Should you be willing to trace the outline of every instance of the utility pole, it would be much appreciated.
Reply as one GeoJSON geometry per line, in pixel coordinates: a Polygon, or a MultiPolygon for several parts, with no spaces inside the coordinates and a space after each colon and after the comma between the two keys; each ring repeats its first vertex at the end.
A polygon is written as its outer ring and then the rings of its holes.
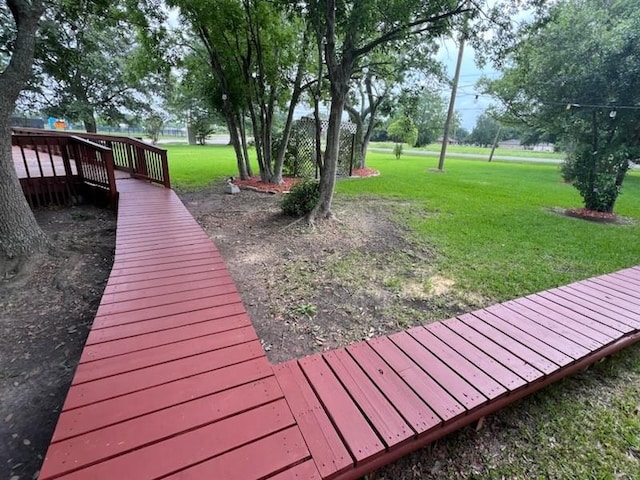
{"type": "Polygon", "coordinates": [[[489,157],[488,162],[491,162],[494,155],[495,150],[498,144],[502,127],[502,125],[499,125],[499,127],[495,136],[491,152],[489,157]]]}
{"type": "Polygon", "coordinates": [[[464,47],[467,31],[467,17],[464,24],[460,39],[460,44],[454,76],[451,94],[446,121],[445,123],[443,139],[439,161],[437,170],[443,172],[447,146],[449,139],[449,133],[454,114],[455,102],[459,80],[462,60],[464,51],[464,47]]]}

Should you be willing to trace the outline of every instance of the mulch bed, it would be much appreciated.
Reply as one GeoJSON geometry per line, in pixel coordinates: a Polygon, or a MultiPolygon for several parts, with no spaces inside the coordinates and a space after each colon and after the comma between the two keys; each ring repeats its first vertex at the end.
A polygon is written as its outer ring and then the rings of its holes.
{"type": "Polygon", "coordinates": [[[618,219],[614,213],[608,212],[609,213],[595,211],[584,208],[577,209],[567,209],[564,213],[568,216],[580,218],[591,221],[606,223],[616,223],[618,219]]]}
{"type": "MultiPolygon", "coordinates": [[[[274,194],[279,193],[288,193],[294,185],[302,180],[302,178],[289,176],[283,176],[283,182],[280,184],[273,184],[261,181],[260,177],[255,176],[246,180],[234,179],[233,183],[242,189],[250,190],[274,194]]],[[[378,176],[380,172],[371,168],[353,169],[351,177],[367,177],[378,176]]]]}

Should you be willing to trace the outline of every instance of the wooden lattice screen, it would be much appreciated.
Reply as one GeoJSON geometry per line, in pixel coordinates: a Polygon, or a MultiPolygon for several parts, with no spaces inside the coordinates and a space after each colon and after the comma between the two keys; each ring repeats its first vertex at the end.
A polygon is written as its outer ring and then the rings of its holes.
{"type": "MultiPolygon", "coordinates": [[[[287,158],[285,166],[289,173],[295,176],[306,178],[318,178],[318,172],[316,159],[315,130],[315,119],[304,117],[297,121],[293,128],[289,144],[287,158]]],[[[356,127],[352,122],[342,122],[340,136],[340,142],[337,175],[342,176],[350,176],[353,168],[354,152],[354,143],[356,127]]],[[[321,120],[321,141],[324,146],[328,124],[328,120],[321,120]]]]}

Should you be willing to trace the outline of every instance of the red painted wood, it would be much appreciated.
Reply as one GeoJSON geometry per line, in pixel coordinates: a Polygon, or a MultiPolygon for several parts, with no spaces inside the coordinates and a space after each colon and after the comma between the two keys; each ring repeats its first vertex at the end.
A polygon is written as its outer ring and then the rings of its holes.
{"type": "Polygon", "coordinates": [[[307,459],[309,455],[300,432],[297,428],[292,428],[277,433],[270,437],[262,439],[221,456],[170,476],[166,479],[199,480],[206,478],[219,478],[227,480],[258,480],[264,478],[289,466],[294,466],[299,462],[307,459]],[[246,461],[251,459],[259,459],[259,461],[246,461]]]}
{"type": "Polygon", "coordinates": [[[373,430],[366,419],[359,410],[321,356],[315,355],[300,360],[299,364],[321,403],[340,433],[357,464],[365,460],[369,460],[386,452],[382,441],[373,430]]]}
{"type": "Polygon", "coordinates": [[[222,285],[211,286],[204,284],[192,283],[192,289],[150,297],[124,301],[103,305],[101,304],[95,316],[107,316],[137,310],[145,309],[187,301],[213,297],[237,292],[235,285],[229,282],[222,285]]]}
{"type": "MultiPolygon", "coordinates": [[[[274,403],[236,415],[220,421],[147,446],[80,470],[67,476],[64,480],[111,479],[124,479],[149,480],[158,478],[222,455],[257,439],[286,429],[282,433],[298,429],[289,429],[295,424],[284,399],[274,403]]],[[[272,456],[278,458],[277,450],[284,450],[283,438],[277,437],[265,442],[273,447],[272,456]]],[[[254,459],[263,457],[245,456],[242,460],[229,465],[238,468],[243,464],[261,464],[254,459]]],[[[46,462],[39,478],[45,480],[51,479],[51,473],[48,469],[48,462],[46,462]]],[[[199,478],[230,478],[222,476],[218,477],[211,475],[199,478]]]]}
{"type": "Polygon", "coordinates": [[[452,419],[461,414],[465,413],[465,409],[457,400],[421,369],[399,348],[386,337],[378,337],[367,342],[376,352],[409,386],[442,420],[447,421],[452,419]]]}
{"type": "Polygon", "coordinates": [[[153,251],[174,250],[184,246],[197,245],[207,241],[209,241],[203,237],[194,237],[194,238],[178,240],[168,241],[160,245],[135,246],[130,248],[120,248],[116,249],[116,255],[127,254],[141,253],[153,251]]]}
{"type": "Polygon", "coordinates": [[[601,314],[604,312],[613,312],[618,317],[618,309],[613,305],[609,305],[604,309],[590,300],[593,298],[575,289],[567,290],[561,287],[534,295],[531,298],[535,301],[587,325],[594,329],[612,337],[617,337],[622,333],[627,333],[633,330],[632,326],[601,314]]]}
{"type": "Polygon", "coordinates": [[[116,239],[116,249],[141,246],[162,245],[168,241],[181,241],[184,239],[198,238],[205,239],[209,238],[199,225],[195,224],[173,231],[168,231],[163,229],[156,232],[142,234],[125,238],[120,237],[116,239]]]}
{"type": "Polygon", "coordinates": [[[638,311],[640,308],[640,299],[635,298],[623,291],[623,287],[616,286],[596,278],[596,279],[589,280],[582,282],[585,286],[604,293],[604,297],[610,299],[615,299],[617,304],[625,307],[629,307],[633,311],[638,311]]]}
{"type": "Polygon", "coordinates": [[[614,275],[607,275],[598,279],[608,284],[615,285],[617,290],[619,288],[626,293],[636,294],[640,293],[640,285],[626,279],[617,277],[614,275]]]}
{"type": "Polygon", "coordinates": [[[177,360],[91,382],[71,386],[63,407],[63,411],[76,408],[174,381],[194,375],[265,356],[259,341],[254,341],[177,360]]]}
{"type": "Polygon", "coordinates": [[[202,264],[197,266],[174,268],[169,271],[163,271],[148,273],[123,275],[121,276],[112,277],[108,283],[110,285],[125,283],[129,283],[169,277],[174,277],[196,273],[218,271],[222,271],[227,273],[226,267],[220,263],[215,264],[202,264]]]}
{"type": "Polygon", "coordinates": [[[485,372],[502,385],[507,390],[512,391],[517,389],[526,384],[524,380],[511,370],[495,360],[489,355],[467,341],[448,328],[442,323],[437,322],[424,326],[428,331],[449,347],[464,357],[476,367],[485,372]]]}
{"type": "MultiPolygon", "coordinates": [[[[114,263],[124,262],[132,260],[143,259],[154,259],[171,258],[175,255],[172,249],[158,248],[157,249],[127,254],[121,253],[115,258],[114,263]]],[[[195,252],[209,251],[215,253],[218,251],[211,248],[213,245],[210,240],[203,240],[202,241],[193,243],[189,245],[184,245],[180,247],[180,252],[183,254],[195,252]]]]}
{"type": "Polygon", "coordinates": [[[416,327],[406,331],[415,339],[447,365],[468,383],[489,399],[494,399],[504,394],[508,391],[494,379],[440,339],[424,327],[416,327]]]}
{"type": "Polygon", "coordinates": [[[65,471],[72,458],[74,468],[81,468],[105,459],[128,452],[148,444],[158,442],[184,432],[218,421],[246,410],[254,409],[283,397],[274,376],[254,383],[241,386],[129,420],[69,439],[52,444],[47,452],[48,470],[50,475],[56,475],[65,471]]]}
{"type": "Polygon", "coordinates": [[[203,353],[257,340],[257,336],[253,327],[249,326],[214,334],[190,339],[111,357],[106,357],[111,353],[107,350],[112,344],[105,344],[102,353],[106,358],[90,361],[91,358],[83,355],[82,362],[79,364],[72,382],[73,385],[152,366],[203,353]]]}
{"type": "Polygon", "coordinates": [[[179,379],[175,381],[71,410],[62,413],[52,439],[53,443],[116,424],[192,400],[207,396],[248,383],[272,376],[272,370],[265,356],[241,363],[211,371],[179,379]]]}
{"type": "Polygon", "coordinates": [[[94,323],[100,328],[138,322],[146,320],[164,318],[183,313],[206,309],[219,306],[233,304],[241,302],[241,299],[237,293],[218,295],[218,296],[186,301],[157,307],[148,308],[131,312],[124,312],[106,316],[96,317],[94,323]]]}
{"type": "Polygon", "coordinates": [[[610,274],[610,277],[615,278],[636,291],[640,290],[640,278],[633,278],[635,277],[625,275],[623,270],[615,273],[610,274]]]}
{"type": "Polygon", "coordinates": [[[131,337],[156,332],[178,328],[188,325],[193,325],[212,320],[221,320],[223,323],[226,318],[233,318],[239,315],[246,315],[244,308],[240,302],[237,303],[174,315],[160,320],[154,319],[117,326],[109,328],[93,328],[89,334],[86,344],[89,345],[131,337]]]}
{"type": "MultiPolygon", "coordinates": [[[[561,366],[570,364],[574,359],[570,356],[550,346],[539,339],[538,336],[534,336],[516,327],[512,324],[495,315],[488,310],[484,311],[480,310],[472,313],[475,316],[487,322],[492,326],[526,346],[529,347],[553,362],[561,366]]],[[[522,328],[530,326],[523,322],[522,328]]],[[[538,331],[536,335],[542,335],[542,331],[538,331]]]]}
{"type": "Polygon", "coordinates": [[[212,271],[206,271],[182,275],[146,280],[141,280],[133,282],[113,283],[107,283],[101,303],[109,304],[115,301],[137,298],[142,298],[155,295],[155,291],[164,287],[168,289],[175,288],[174,292],[187,287],[184,286],[197,282],[217,281],[223,284],[233,280],[226,269],[219,269],[212,271]]]}
{"type": "Polygon", "coordinates": [[[184,252],[180,248],[172,255],[164,257],[160,257],[154,256],[150,258],[136,259],[124,259],[114,262],[113,268],[117,270],[123,268],[127,268],[142,267],[150,265],[174,265],[186,261],[207,261],[216,258],[221,258],[220,253],[211,249],[193,253],[188,251],[184,252]]]}
{"type": "Polygon", "coordinates": [[[608,312],[598,316],[598,320],[605,321],[608,319],[617,320],[631,326],[635,329],[638,328],[639,324],[635,318],[640,310],[640,309],[633,305],[628,304],[622,300],[608,295],[601,291],[580,283],[565,287],[564,289],[572,293],[576,290],[585,294],[588,295],[591,301],[601,303],[605,305],[614,305],[619,309],[623,310],[628,313],[622,316],[612,312],[608,312]],[[631,317],[634,319],[630,321],[631,317]]]}
{"type": "MultiPolygon", "coordinates": [[[[500,324],[509,332],[511,328],[510,325],[506,324],[496,317],[487,312],[481,311],[476,311],[472,314],[467,314],[457,317],[467,325],[509,351],[545,374],[549,374],[553,372],[557,369],[558,365],[525,345],[526,338],[519,340],[510,336],[492,325],[495,323],[500,324]]],[[[561,359],[566,359],[565,364],[570,363],[571,359],[561,354],[561,359]]],[[[519,331],[515,329],[514,335],[519,336],[519,331]]]]}
{"type": "Polygon", "coordinates": [[[353,400],[388,448],[393,448],[414,437],[416,433],[405,421],[370,379],[366,375],[344,349],[339,349],[323,353],[324,358],[353,400]]]}
{"type": "Polygon", "coordinates": [[[501,305],[495,305],[487,308],[488,311],[501,318],[512,325],[525,331],[530,335],[534,336],[543,342],[561,352],[573,358],[574,360],[589,353],[589,349],[583,347],[577,343],[562,335],[565,329],[560,326],[555,327],[552,325],[543,326],[537,323],[526,316],[528,312],[525,308],[518,309],[516,306],[514,309],[509,309],[501,305]]]}
{"type": "Polygon", "coordinates": [[[273,366],[273,370],[304,439],[323,479],[329,479],[352,468],[354,464],[349,453],[324,409],[305,377],[296,360],[273,366]]]}
{"type": "MultiPolygon", "coordinates": [[[[544,373],[508,349],[508,345],[499,345],[499,339],[495,341],[473,329],[457,318],[453,318],[442,322],[444,326],[486,354],[490,356],[520,378],[528,382],[532,382],[539,379],[544,376],[544,373]]],[[[505,378],[501,374],[497,374],[495,378],[505,378]]],[[[516,389],[517,381],[510,388],[516,389]]]]}
{"type": "Polygon", "coordinates": [[[230,332],[242,328],[252,328],[251,322],[245,313],[232,317],[226,317],[224,321],[214,320],[146,334],[98,344],[86,345],[82,353],[79,363],[89,362],[148,349],[192,339],[230,332]]]}
{"type": "Polygon", "coordinates": [[[582,323],[576,322],[570,317],[566,317],[535,302],[528,298],[521,298],[514,301],[502,303],[503,306],[521,314],[536,323],[556,332],[575,343],[580,345],[590,350],[595,350],[608,343],[612,340],[612,337],[606,336],[582,323]]]}
{"type": "Polygon", "coordinates": [[[326,480],[326,478],[319,473],[313,460],[309,460],[288,469],[281,473],[269,478],[269,480],[319,480],[321,479],[326,480]]]}
{"type": "Polygon", "coordinates": [[[211,256],[210,258],[185,261],[176,263],[160,264],[152,263],[146,266],[130,267],[122,264],[117,268],[112,269],[110,277],[131,276],[139,274],[160,273],[167,276],[171,276],[171,271],[178,268],[198,267],[204,264],[212,267],[219,264],[225,264],[221,257],[215,257],[211,256]]]}
{"type": "Polygon", "coordinates": [[[443,423],[437,415],[404,381],[393,369],[389,367],[367,342],[360,342],[347,347],[347,351],[364,371],[370,380],[378,387],[389,403],[395,407],[405,421],[418,435],[422,435],[443,423]]]}
{"type": "Polygon", "coordinates": [[[104,294],[100,303],[101,307],[115,303],[124,302],[152,297],[158,297],[170,294],[189,291],[193,289],[195,284],[199,288],[214,288],[222,285],[233,284],[233,280],[229,276],[225,275],[214,276],[211,278],[199,278],[195,275],[191,275],[189,280],[184,282],[168,285],[162,285],[151,288],[134,289],[124,290],[117,292],[104,294]]]}
{"type": "Polygon", "coordinates": [[[452,396],[461,404],[470,410],[479,406],[488,401],[485,397],[447,365],[429,351],[411,336],[404,332],[401,332],[388,337],[401,349],[423,370],[443,387],[452,396]]]}

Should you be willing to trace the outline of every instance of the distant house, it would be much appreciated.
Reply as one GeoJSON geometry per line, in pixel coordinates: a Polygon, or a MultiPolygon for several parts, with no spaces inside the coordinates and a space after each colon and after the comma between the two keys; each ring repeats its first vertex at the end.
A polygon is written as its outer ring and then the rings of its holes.
{"type": "Polygon", "coordinates": [[[498,143],[498,147],[500,148],[507,149],[522,149],[524,148],[518,139],[510,139],[508,140],[502,141],[498,143]]]}
{"type": "MultiPolygon", "coordinates": [[[[457,145],[461,143],[456,139],[452,137],[449,137],[448,144],[449,145],[457,145]]],[[[443,143],[444,137],[439,137],[436,141],[436,143],[441,144],[443,143]]]]}
{"type": "Polygon", "coordinates": [[[555,150],[555,145],[552,143],[538,143],[540,144],[533,145],[532,148],[533,151],[548,152],[554,152],[555,150]]]}

